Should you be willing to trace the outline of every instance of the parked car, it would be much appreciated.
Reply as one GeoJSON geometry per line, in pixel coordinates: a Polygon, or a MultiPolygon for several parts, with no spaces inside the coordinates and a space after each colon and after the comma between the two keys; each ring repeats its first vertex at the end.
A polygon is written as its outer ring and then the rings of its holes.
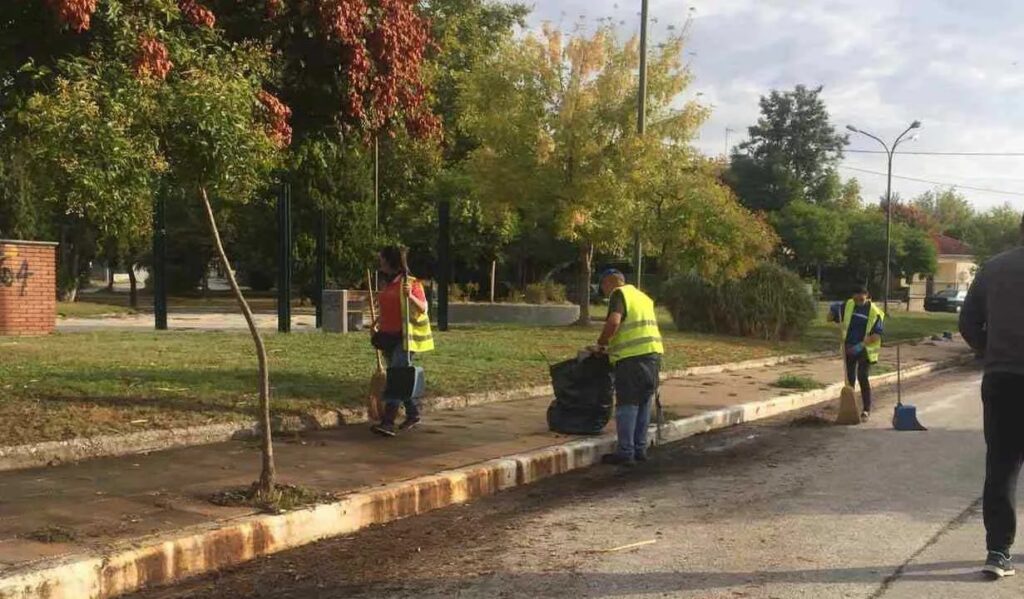
{"type": "Polygon", "coordinates": [[[929,312],[960,312],[967,295],[967,290],[945,289],[925,299],[924,306],[925,310],[929,312]]]}

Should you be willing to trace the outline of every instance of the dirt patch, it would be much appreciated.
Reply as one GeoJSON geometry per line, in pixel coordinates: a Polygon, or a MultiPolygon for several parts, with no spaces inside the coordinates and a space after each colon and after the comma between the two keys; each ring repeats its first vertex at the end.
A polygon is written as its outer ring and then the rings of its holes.
{"type": "Polygon", "coordinates": [[[332,502],[338,499],[337,494],[325,492],[294,485],[275,485],[275,496],[269,499],[260,496],[257,491],[257,482],[249,487],[231,489],[215,493],[207,498],[209,502],[222,507],[253,507],[269,513],[281,513],[314,505],[332,502]]]}
{"type": "Polygon", "coordinates": [[[72,530],[61,526],[51,525],[33,531],[25,535],[25,538],[39,542],[48,544],[59,543],[68,543],[73,542],[78,539],[78,534],[72,530]]]}
{"type": "Polygon", "coordinates": [[[812,428],[830,427],[834,425],[834,423],[831,419],[819,414],[809,414],[795,419],[789,424],[793,427],[812,428]]]}

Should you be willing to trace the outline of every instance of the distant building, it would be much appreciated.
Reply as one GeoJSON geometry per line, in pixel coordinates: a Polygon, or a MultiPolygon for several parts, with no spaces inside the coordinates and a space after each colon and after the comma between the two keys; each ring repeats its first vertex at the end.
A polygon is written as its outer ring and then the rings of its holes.
{"type": "Polygon", "coordinates": [[[903,286],[908,288],[909,311],[923,311],[925,298],[945,289],[967,289],[973,281],[977,268],[977,264],[971,248],[962,241],[945,235],[933,234],[932,240],[936,247],[938,266],[935,275],[925,278],[915,276],[912,280],[903,282],[903,286]]]}

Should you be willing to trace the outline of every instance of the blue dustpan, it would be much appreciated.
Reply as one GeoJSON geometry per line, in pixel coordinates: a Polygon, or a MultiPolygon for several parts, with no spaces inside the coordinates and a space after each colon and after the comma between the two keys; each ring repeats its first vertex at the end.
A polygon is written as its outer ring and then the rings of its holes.
{"type": "Polygon", "coordinates": [[[919,422],[917,416],[917,410],[915,406],[902,403],[901,392],[901,371],[900,348],[897,344],[897,390],[898,400],[894,411],[892,423],[895,430],[902,431],[925,431],[928,429],[919,422]]]}

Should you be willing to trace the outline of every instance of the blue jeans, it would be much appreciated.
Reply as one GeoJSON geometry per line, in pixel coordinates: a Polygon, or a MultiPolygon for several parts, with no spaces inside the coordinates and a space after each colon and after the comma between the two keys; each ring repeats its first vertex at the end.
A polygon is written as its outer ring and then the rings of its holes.
{"type": "MultiPolygon", "coordinates": [[[[418,419],[420,416],[419,409],[415,399],[403,398],[388,398],[386,392],[383,398],[385,406],[393,409],[395,414],[399,405],[404,405],[405,409],[406,418],[413,419],[418,419]]],[[[415,354],[408,352],[399,347],[392,351],[388,362],[390,367],[404,367],[413,366],[412,358],[415,354]]]]}
{"type": "Polygon", "coordinates": [[[650,410],[653,397],[650,397],[638,404],[621,404],[616,407],[616,425],[618,444],[616,453],[621,457],[631,459],[646,453],[648,432],[651,416],[650,410]]]}

